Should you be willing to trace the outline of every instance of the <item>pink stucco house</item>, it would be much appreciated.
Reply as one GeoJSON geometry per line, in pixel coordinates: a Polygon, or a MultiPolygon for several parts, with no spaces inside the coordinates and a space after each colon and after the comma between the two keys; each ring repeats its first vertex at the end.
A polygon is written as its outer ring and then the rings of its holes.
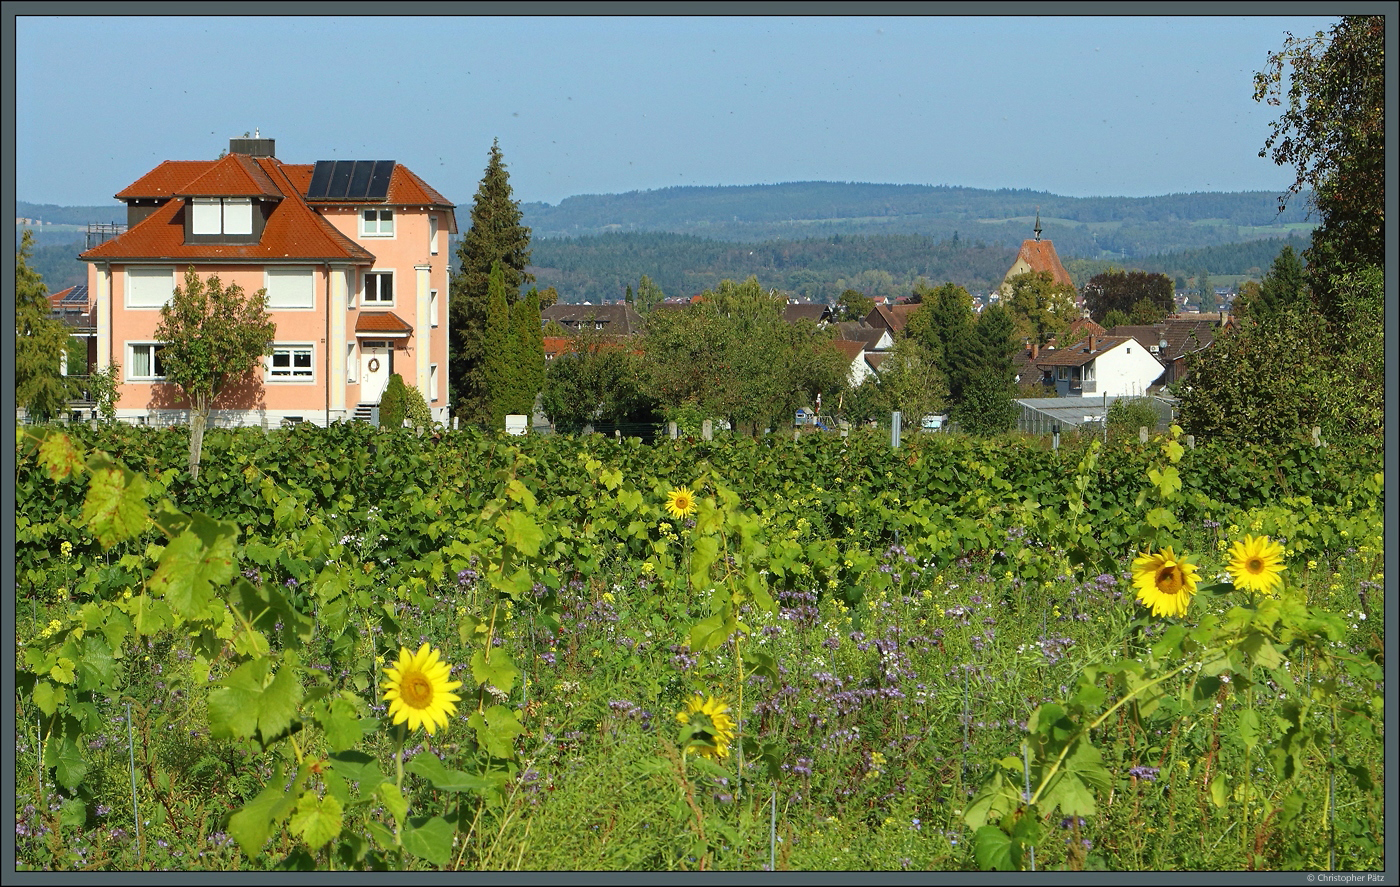
{"type": "Polygon", "coordinates": [[[97,370],[115,362],[122,368],[117,418],[138,423],[180,421],[187,407],[177,387],[163,382],[160,344],[154,336],[162,307],[191,266],[204,279],[213,274],[250,292],[265,288],[277,330],[273,350],[251,383],[222,394],[214,404],[211,425],[279,424],[283,420],[326,423],[369,415],[393,372],[422,393],[437,421],[448,422],[448,234],[456,231],[455,206],[403,165],[388,161],[321,161],[314,164],[286,164],[275,158],[272,138],[231,139],[228,153],[215,161],[166,161],[115,195],[129,206],[127,231],[81,254],[96,311],[97,370]]]}

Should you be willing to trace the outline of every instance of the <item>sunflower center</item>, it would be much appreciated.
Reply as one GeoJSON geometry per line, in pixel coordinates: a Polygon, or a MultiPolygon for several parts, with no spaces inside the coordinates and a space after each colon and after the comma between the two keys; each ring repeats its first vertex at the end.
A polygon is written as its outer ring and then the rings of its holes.
{"type": "Polygon", "coordinates": [[[427,708],[431,705],[434,693],[432,684],[425,675],[420,672],[415,672],[406,677],[401,683],[400,690],[400,697],[407,706],[419,709],[427,708]]]}
{"type": "Polygon", "coordinates": [[[1181,571],[1178,566],[1172,565],[1159,570],[1156,577],[1156,584],[1158,591],[1164,594],[1173,595],[1179,592],[1183,584],[1181,571]]]}
{"type": "Polygon", "coordinates": [[[1247,571],[1251,573],[1256,574],[1263,572],[1264,568],[1263,562],[1261,558],[1256,557],[1248,560],[1245,566],[1247,571]]]}

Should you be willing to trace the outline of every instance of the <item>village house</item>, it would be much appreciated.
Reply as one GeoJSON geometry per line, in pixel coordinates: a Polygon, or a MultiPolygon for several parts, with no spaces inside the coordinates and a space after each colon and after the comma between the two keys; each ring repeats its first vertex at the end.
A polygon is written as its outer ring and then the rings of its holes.
{"type": "Polygon", "coordinates": [[[1068,347],[1039,352],[1033,362],[1051,381],[1059,397],[1106,396],[1142,396],[1162,373],[1163,367],[1146,347],[1130,336],[1100,336],[1091,334],[1087,338],[1068,347]]]}
{"type": "Polygon", "coordinates": [[[304,421],[323,425],[339,420],[369,417],[393,373],[424,395],[435,421],[448,421],[448,234],[456,230],[455,206],[406,167],[393,161],[322,160],[312,164],[285,164],[276,158],[272,138],[231,139],[228,153],[215,161],[166,161],[114,195],[128,205],[127,231],[83,253],[95,312],[95,370],[116,362],[121,368],[117,419],[140,423],[183,421],[189,407],[178,387],[165,382],[157,331],[161,309],[192,267],[202,280],[216,274],[225,286],[237,284],[247,293],[265,289],[277,336],[255,378],[215,399],[211,425],[249,425],[304,421]]]}

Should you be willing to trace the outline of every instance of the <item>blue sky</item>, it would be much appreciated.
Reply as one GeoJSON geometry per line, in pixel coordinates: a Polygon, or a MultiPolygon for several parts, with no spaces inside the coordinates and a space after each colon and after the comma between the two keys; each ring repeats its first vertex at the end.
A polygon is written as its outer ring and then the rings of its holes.
{"type": "Polygon", "coordinates": [[[1140,196],[1197,191],[1284,190],[1293,176],[1258,154],[1278,109],[1253,101],[1252,76],[1286,37],[1330,28],[1332,17],[278,17],[20,17],[16,21],[16,198],[40,204],[100,204],[163,160],[212,158],[247,130],[275,139],[280,159],[304,164],[323,159],[391,159],[403,163],[460,206],[470,204],[493,138],[499,138],[516,198],[553,204],[568,196],[694,185],[739,185],[814,180],[1026,188],[1073,196],[1140,196]]]}

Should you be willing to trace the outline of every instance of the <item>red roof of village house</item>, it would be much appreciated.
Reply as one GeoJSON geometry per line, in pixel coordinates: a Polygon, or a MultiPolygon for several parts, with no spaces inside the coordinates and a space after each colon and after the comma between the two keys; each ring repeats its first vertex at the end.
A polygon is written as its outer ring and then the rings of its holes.
{"type": "Polygon", "coordinates": [[[165,161],[154,169],[114,195],[118,199],[125,200],[139,198],[166,198],[174,196],[175,192],[211,168],[218,161],[212,160],[200,161],[165,161]]]}
{"type": "MultiPolygon", "coordinates": [[[[281,164],[273,158],[258,158],[253,162],[268,184],[283,197],[271,211],[260,241],[255,243],[186,243],[183,216],[186,199],[178,197],[169,200],[124,234],[81,254],[80,258],[87,260],[134,260],[182,262],[308,260],[329,260],[373,263],[375,256],[340,232],[300,198],[292,182],[281,173],[281,164]]],[[[196,178],[211,171],[206,167],[196,178]]],[[[154,180],[151,174],[140,181],[154,180]]]]}
{"type": "MultiPolygon", "coordinates": [[[[357,264],[372,263],[376,256],[337,229],[308,203],[305,196],[314,168],[311,164],[284,164],[275,158],[233,154],[211,161],[166,161],[114,196],[126,200],[153,199],[167,202],[124,234],[83,253],[82,259],[115,261],[128,260],[186,262],[233,261],[349,261],[357,264]],[[183,211],[189,196],[244,196],[275,202],[258,243],[186,243],[183,211]]],[[[386,199],[373,201],[377,204],[455,207],[403,165],[395,164],[386,199]]],[[[448,213],[448,231],[456,231],[455,217],[448,213]]]]}
{"type": "Polygon", "coordinates": [[[853,341],[841,339],[833,339],[828,344],[833,347],[845,357],[848,362],[852,362],[865,351],[865,343],[861,341],[853,341]]]}
{"type": "Polygon", "coordinates": [[[253,197],[280,199],[283,195],[251,156],[237,154],[229,154],[217,161],[208,169],[173,192],[179,196],[210,196],[253,197]]]}
{"type": "Polygon", "coordinates": [[[1073,286],[1072,278],[1062,264],[1050,240],[1034,240],[1028,239],[1023,242],[1017,256],[1018,260],[1024,260],[1033,272],[1045,271],[1050,272],[1055,283],[1073,286]]]}

